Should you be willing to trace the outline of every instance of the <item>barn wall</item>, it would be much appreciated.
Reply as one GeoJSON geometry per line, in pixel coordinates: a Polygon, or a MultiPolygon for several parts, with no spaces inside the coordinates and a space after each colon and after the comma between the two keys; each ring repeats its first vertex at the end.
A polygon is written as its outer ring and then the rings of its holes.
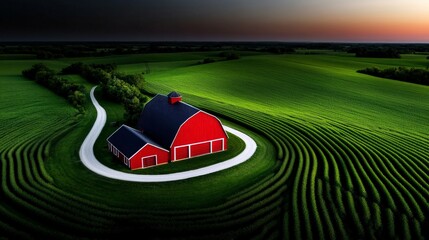
{"type": "Polygon", "coordinates": [[[108,148],[111,153],[123,163],[124,163],[125,158],[126,158],[120,151],[116,149],[117,148],[109,143],[108,144],[108,148]],[[116,150],[118,151],[118,155],[117,155],[112,151],[116,150]]]}
{"type": "Polygon", "coordinates": [[[172,145],[170,156],[174,160],[174,153],[173,148],[176,146],[186,145],[198,142],[202,142],[222,138],[224,139],[224,150],[227,150],[228,141],[227,137],[220,122],[214,117],[208,114],[203,112],[199,112],[188,120],[180,129],[172,145]]]}
{"type": "Polygon", "coordinates": [[[138,169],[142,168],[142,157],[154,155],[158,156],[157,157],[157,161],[158,165],[164,164],[168,163],[169,157],[169,152],[153,146],[149,144],[147,144],[136,154],[130,159],[130,169],[135,170],[133,169],[138,169]]]}

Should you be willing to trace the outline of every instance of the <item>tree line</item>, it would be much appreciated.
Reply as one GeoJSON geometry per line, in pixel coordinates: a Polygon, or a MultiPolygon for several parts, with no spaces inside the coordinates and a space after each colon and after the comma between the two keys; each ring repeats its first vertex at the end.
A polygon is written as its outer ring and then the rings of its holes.
{"type": "Polygon", "coordinates": [[[348,52],[351,53],[355,53],[355,56],[358,57],[379,58],[401,58],[399,50],[391,47],[377,47],[373,48],[363,47],[357,47],[359,48],[354,48],[349,50],[348,52]]]}
{"type": "Polygon", "coordinates": [[[419,84],[425,85],[429,85],[429,71],[423,69],[411,68],[400,67],[394,68],[380,69],[376,67],[371,67],[356,71],[359,73],[362,73],[374,76],[402,81],[419,84]]]}
{"type": "MultiPolygon", "coordinates": [[[[125,110],[124,117],[124,121],[129,124],[136,124],[145,103],[149,99],[140,90],[139,86],[143,83],[144,79],[142,74],[134,74],[132,75],[116,72],[116,64],[84,64],[80,63],[74,63],[62,69],[60,74],[76,74],[81,76],[90,82],[100,85],[104,97],[110,100],[123,104],[125,110]]],[[[65,98],[82,114],[85,110],[85,105],[86,99],[84,86],[80,84],[71,83],[66,79],[60,76],[53,70],[49,68],[43,63],[34,64],[30,69],[22,71],[24,77],[33,80],[39,84],[44,86],[56,93],[56,94],[65,98]]]]}
{"type": "Polygon", "coordinates": [[[212,63],[218,61],[222,61],[235,60],[240,59],[240,54],[236,52],[232,51],[225,52],[224,50],[224,52],[220,52],[218,55],[220,59],[218,60],[212,59],[214,58],[207,57],[209,58],[204,58],[203,60],[198,62],[198,64],[205,64],[212,63]]]}
{"type": "Polygon", "coordinates": [[[162,53],[189,52],[222,51],[251,51],[277,54],[294,53],[296,49],[323,49],[337,51],[343,51],[351,53],[355,53],[360,52],[356,55],[363,56],[376,57],[386,54],[379,52],[388,49],[392,49],[400,54],[423,53],[429,53],[429,44],[406,44],[372,43],[338,43],[274,42],[67,42],[51,43],[53,42],[21,43],[5,42],[0,44],[0,54],[30,54],[40,59],[51,59],[67,57],[88,57],[129,54],[162,53]]]}
{"type": "Polygon", "coordinates": [[[61,71],[62,74],[78,74],[88,81],[101,86],[103,96],[108,99],[123,104],[125,110],[124,117],[124,121],[129,124],[133,125],[137,122],[145,102],[149,99],[141,92],[139,87],[143,83],[144,79],[142,74],[138,74],[130,75],[116,72],[116,64],[84,64],[80,62],[72,64],[61,71]]]}
{"type": "Polygon", "coordinates": [[[46,87],[51,90],[58,95],[66,98],[68,102],[72,104],[79,112],[84,113],[85,109],[84,105],[86,101],[85,91],[85,87],[79,84],[71,83],[66,79],[57,76],[54,70],[50,69],[43,63],[35,64],[29,69],[22,71],[22,75],[27,78],[33,80],[37,83],[46,87]]]}

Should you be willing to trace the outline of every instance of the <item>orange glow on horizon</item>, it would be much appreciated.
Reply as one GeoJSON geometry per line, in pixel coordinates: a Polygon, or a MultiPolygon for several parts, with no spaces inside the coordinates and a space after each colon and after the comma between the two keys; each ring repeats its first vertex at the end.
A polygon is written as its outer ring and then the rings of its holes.
{"type": "Polygon", "coordinates": [[[319,40],[328,41],[332,40],[341,41],[373,41],[378,42],[382,41],[397,42],[424,42],[429,43],[429,19],[425,21],[409,19],[376,19],[378,20],[370,19],[357,20],[355,19],[337,19],[339,20],[326,19],[317,21],[313,19],[312,20],[304,21],[289,22],[285,24],[274,24],[266,27],[264,31],[268,34],[271,33],[277,37],[286,38],[292,38],[300,40],[319,40]]]}
{"type": "Polygon", "coordinates": [[[400,42],[422,42],[429,43],[429,1],[417,0],[411,0],[407,1],[397,0],[361,1],[353,3],[340,2],[336,0],[324,0],[328,2],[337,3],[336,5],[316,5],[316,3],[297,10],[291,14],[287,15],[272,15],[266,19],[258,28],[266,34],[278,39],[290,39],[310,41],[337,41],[400,42]]]}

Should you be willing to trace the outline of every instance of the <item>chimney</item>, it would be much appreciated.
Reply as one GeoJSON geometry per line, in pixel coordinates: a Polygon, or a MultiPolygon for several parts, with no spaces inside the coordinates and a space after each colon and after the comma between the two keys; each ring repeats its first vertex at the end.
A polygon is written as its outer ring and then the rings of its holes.
{"type": "Polygon", "coordinates": [[[181,101],[182,100],[182,96],[176,92],[174,91],[170,93],[166,96],[168,96],[168,100],[170,104],[174,104],[181,101]]]}

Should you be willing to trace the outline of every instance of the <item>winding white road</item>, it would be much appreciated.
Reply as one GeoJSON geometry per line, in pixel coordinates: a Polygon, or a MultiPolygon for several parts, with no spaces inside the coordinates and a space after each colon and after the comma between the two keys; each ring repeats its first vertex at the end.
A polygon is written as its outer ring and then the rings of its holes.
{"type": "Polygon", "coordinates": [[[233,167],[246,161],[255,153],[257,146],[254,140],[247,135],[230,127],[224,126],[225,130],[241,138],[245,143],[245,149],[238,155],[230,159],[213,165],[193,170],[168,174],[150,175],[146,175],[127,173],[111,169],[100,163],[96,158],[94,154],[93,147],[106,122],[106,112],[99,104],[93,95],[96,86],[91,89],[90,94],[91,99],[97,111],[97,117],[95,123],[82,144],[79,153],[80,159],[87,168],[96,173],[103,176],[113,179],[136,182],[164,182],[182,180],[205,175],[233,167]]]}

